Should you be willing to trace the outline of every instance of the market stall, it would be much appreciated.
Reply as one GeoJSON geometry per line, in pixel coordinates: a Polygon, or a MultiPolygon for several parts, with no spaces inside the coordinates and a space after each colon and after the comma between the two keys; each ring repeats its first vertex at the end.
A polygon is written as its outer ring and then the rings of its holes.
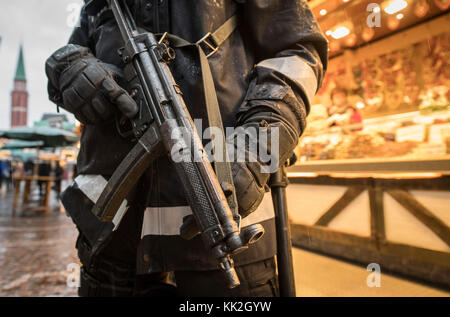
{"type": "Polygon", "coordinates": [[[367,6],[366,1],[312,1],[311,5],[319,17],[319,23],[330,39],[330,56],[329,71],[311,109],[307,128],[297,149],[298,163],[289,170],[290,185],[288,193],[294,245],[341,257],[364,264],[377,263],[384,269],[450,287],[450,102],[450,68],[448,63],[450,48],[450,26],[449,1],[385,1],[381,3],[381,26],[371,30],[366,23],[354,21],[362,18],[348,14],[354,9],[367,6]],[[350,31],[341,37],[335,35],[340,26],[350,31]],[[339,101],[335,96],[340,92],[343,106],[335,106],[339,101]]]}

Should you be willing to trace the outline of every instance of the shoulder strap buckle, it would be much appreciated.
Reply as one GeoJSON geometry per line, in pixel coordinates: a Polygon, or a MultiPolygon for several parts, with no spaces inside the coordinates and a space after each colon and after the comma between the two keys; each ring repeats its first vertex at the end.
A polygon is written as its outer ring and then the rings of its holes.
{"type": "Polygon", "coordinates": [[[218,50],[219,49],[219,45],[218,44],[214,38],[213,34],[209,31],[205,36],[198,41],[197,40],[196,45],[201,46],[204,51],[207,57],[208,58],[215,54],[218,50]]]}
{"type": "Polygon", "coordinates": [[[208,58],[215,54],[219,49],[219,48],[231,35],[238,26],[238,19],[236,15],[235,15],[230,18],[214,32],[209,32],[198,41],[196,43],[197,46],[201,48],[207,57],[208,58]]]}

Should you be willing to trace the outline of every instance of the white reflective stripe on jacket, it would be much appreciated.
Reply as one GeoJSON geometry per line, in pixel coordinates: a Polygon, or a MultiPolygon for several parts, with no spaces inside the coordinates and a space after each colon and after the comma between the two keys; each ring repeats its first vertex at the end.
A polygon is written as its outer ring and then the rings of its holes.
{"type": "Polygon", "coordinates": [[[255,66],[268,68],[285,76],[294,82],[300,87],[302,88],[307,98],[309,103],[311,104],[316,93],[318,88],[317,77],[312,67],[307,64],[303,59],[298,56],[291,56],[287,57],[281,57],[269,59],[262,61],[255,66]]]}

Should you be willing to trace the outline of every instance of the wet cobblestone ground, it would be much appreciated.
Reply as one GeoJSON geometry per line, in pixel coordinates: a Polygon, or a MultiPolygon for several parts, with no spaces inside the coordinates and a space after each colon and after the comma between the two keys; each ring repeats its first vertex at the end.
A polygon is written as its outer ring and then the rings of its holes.
{"type": "Polygon", "coordinates": [[[0,192],[0,296],[76,296],[76,287],[70,287],[74,275],[67,267],[72,263],[79,263],[74,246],[77,234],[76,229],[71,220],[61,210],[58,202],[52,192],[52,210],[47,216],[42,212],[29,210],[24,212],[17,212],[15,217],[12,217],[12,205],[13,195],[12,191],[6,191],[4,187],[0,192]]]}

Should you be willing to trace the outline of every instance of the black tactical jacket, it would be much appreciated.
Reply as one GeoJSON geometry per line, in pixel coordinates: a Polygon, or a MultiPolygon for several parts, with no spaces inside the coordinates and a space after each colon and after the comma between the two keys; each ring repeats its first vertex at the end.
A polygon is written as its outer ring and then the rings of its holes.
{"type": "MultiPolygon", "coordinates": [[[[303,130],[310,101],[319,87],[326,68],[327,58],[327,42],[319,28],[305,0],[128,0],[139,27],[155,33],[169,32],[191,42],[196,42],[206,34],[219,28],[227,19],[236,14],[239,20],[239,27],[221,46],[216,54],[209,58],[225,127],[234,127],[237,113],[253,106],[263,104],[275,108],[278,100],[287,103],[303,130]]],[[[149,185],[147,192],[149,209],[145,213],[138,259],[140,272],[147,272],[190,269],[202,270],[216,268],[216,263],[204,254],[202,242],[198,239],[183,241],[178,235],[179,218],[186,214],[186,203],[175,175],[167,158],[156,161],[146,175],[149,185]]],[[[78,163],[78,173],[86,175],[99,174],[108,178],[133,145],[118,135],[113,123],[99,126],[89,125],[84,126],[78,163]]],[[[123,44],[111,11],[104,7],[104,0],[94,0],[96,9],[90,11],[83,7],[79,27],[74,30],[69,42],[89,47],[93,54],[103,62],[123,66],[117,51],[123,44]]],[[[202,118],[207,122],[201,82],[201,73],[196,55],[191,49],[181,49],[176,51],[177,57],[170,67],[182,91],[192,118],[202,118]]],[[[273,212],[257,210],[246,223],[261,222],[267,231],[266,236],[246,253],[236,258],[238,264],[249,263],[274,256],[275,251],[273,212]]]]}

